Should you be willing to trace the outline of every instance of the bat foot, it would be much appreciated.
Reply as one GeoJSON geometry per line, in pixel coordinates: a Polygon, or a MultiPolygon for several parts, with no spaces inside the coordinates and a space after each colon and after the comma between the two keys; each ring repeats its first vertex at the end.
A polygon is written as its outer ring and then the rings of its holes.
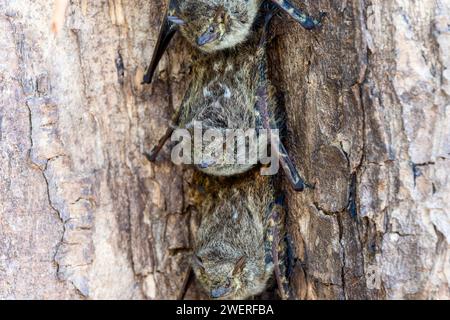
{"type": "Polygon", "coordinates": [[[300,192],[304,191],[305,187],[305,185],[303,181],[299,181],[298,183],[292,183],[292,188],[293,186],[294,191],[299,192],[300,192]]]}
{"type": "Polygon", "coordinates": [[[305,182],[303,180],[299,180],[299,181],[295,183],[293,181],[291,184],[294,191],[299,192],[305,191],[305,189],[309,189],[313,190],[315,189],[315,185],[312,185],[305,182]]]}
{"type": "Polygon", "coordinates": [[[311,30],[316,29],[321,27],[324,20],[327,16],[327,14],[326,12],[322,12],[318,15],[320,16],[316,19],[309,17],[308,18],[302,25],[306,30],[311,30]]]}
{"type": "Polygon", "coordinates": [[[315,189],[315,185],[307,184],[309,183],[304,183],[305,187],[308,189],[314,190],[315,189]]]}
{"type": "Polygon", "coordinates": [[[153,78],[152,75],[148,74],[146,74],[145,76],[144,74],[143,81],[142,80],[141,85],[150,84],[151,84],[153,79],[151,78],[153,78]]]}
{"type": "Polygon", "coordinates": [[[145,152],[144,154],[148,161],[153,163],[156,162],[156,159],[159,153],[159,150],[155,147],[149,152],[145,152]]]}

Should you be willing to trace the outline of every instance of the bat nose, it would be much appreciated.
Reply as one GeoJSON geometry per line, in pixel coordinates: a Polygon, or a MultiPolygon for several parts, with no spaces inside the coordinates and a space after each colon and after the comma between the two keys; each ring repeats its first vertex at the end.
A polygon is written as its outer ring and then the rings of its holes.
{"type": "Polygon", "coordinates": [[[206,169],[212,166],[216,163],[214,160],[207,160],[209,161],[204,161],[199,164],[199,168],[202,169],[206,169]]]}
{"type": "Polygon", "coordinates": [[[217,39],[219,34],[215,33],[206,32],[197,38],[197,43],[199,46],[203,46],[217,39]]]}
{"type": "Polygon", "coordinates": [[[212,289],[211,292],[211,297],[215,299],[217,299],[223,297],[227,294],[228,294],[230,290],[229,288],[221,287],[217,287],[219,288],[212,289]]]}

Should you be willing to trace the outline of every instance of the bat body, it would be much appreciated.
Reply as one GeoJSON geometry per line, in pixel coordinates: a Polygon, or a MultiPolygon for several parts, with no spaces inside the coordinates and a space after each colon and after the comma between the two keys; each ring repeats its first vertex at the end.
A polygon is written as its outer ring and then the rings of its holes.
{"type": "MultiPolygon", "coordinates": [[[[259,61],[263,58],[264,53],[251,43],[231,52],[220,52],[213,55],[204,56],[193,69],[193,80],[184,104],[181,108],[180,127],[189,128],[193,134],[193,121],[201,122],[204,130],[212,129],[219,130],[225,133],[225,129],[239,129],[243,131],[260,127],[255,107],[257,101],[256,92],[258,84],[255,78],[258,74],[259,61]]],[[[209,163],[203,163],[198,166],[199,170],[211,175],[230,176],[242,173],[252,168],[256,164],[227,164],[227,158],[232,157],[236,159],[236,154],[230,155],[224,152],[222,158],[215,158],[209,163]]],[[[270,115],[275,129],[276,119],[276,105],[270,96],[270,104],[271,110],[270,115]]],[[[194,152],[200,151],[209,154],[208,146],[205,142],[202,150],[194,150],[194,152]]],[[[248,145],[244,141],[244,147],[248,149],[248,145]]]]}
{"type": "Polygon", "coordinates": [[[284,240],[284,208],[281,199],[277,194],[273,178],[261,176],[256,172],[251,172],[243,179],[235,180],[230,185],[217,182],[208,187],[207,194],[201,204],[202,217],[200,226],[196,235],[193,260],[193,269],[197,279],[212,299],[246,299],[259,294],[265,290],[271,278],[275,275],[281,297],[286,300],[289,296],[289,291],[286,272],[286,244],[284,240]]]}
{"type": "MultiPolygon", "coordinates": [[[[181,105],[174,118],[176,127],[188,129],[194,137],[194,122],[201,122],[203,131],[210,129],[226,131],[228,129],[239,129],[243,131],[250,129],[262,130],[277,129],[280,122],[275,95],[275,91],[267,77],[265,41],[267,26],[258,31],[244,44],[239,47],[220,51],[214,54],[204,55],[196,61],[192,69],[192,80],[181,105]]],[[[218,176],[231,176],[243,173],[251,169],[257,163],[249,163],[241,164],[237,162],[229,163],[230,157],[237,160],[237,155],[225,151],[205,163],[198,163],[196,168],[205,173],[218,176]]],[[[283,144],[279,142],[278,157],[288,179],[296,190],[304,190],[305,184],[289,157],[283,144]]],[[[152,149],[148,156],[151,161],[155,160],[158,153],[173,131],[171,126],[158,145],[152,149]]],[[[208,150],[209,142],[205,142],[202,146],[193,148],[193,153],[214,154],[208,150]]],[[[244,139],[245,149],[249,149],[248,142],[244,139]]],[[[236,152],[239,148],[239,139],[238,146],[231,151],[236,152]]],[[[259,145],[260,149],[268,146],[259,145]]]]}
{"type": "Polygon", "coordinates": [[[235,47],[245,42],[251,35],[253,26],[263,5],[274,5],[291,16],[296,21],[302,25],[305,29],[310,30],[320,25],[325,14],[321,13],[319,18],[315,19],[307,15],[287,0],[169,0],[169,7],[164,19],[160,32],[158,41],[154,51],[153,59],[144,78],[144,83],[151,83],[154,73],[159,62],[175,33],[179,31],[188,42],[205,53],[211,53],[235,47]]]}
{"type": "MultiPolygon", "coordinates": [[[[290,296],[285,263],[286,244],[284,240],[284,228],[285,210],[274,183],[274,177],[260,175],[256,170],[251,170],[254,165],[228,164],[224,158],[218,157],[209,163],[202,163],[196,167],[203,172],[216,177],[209,177],[197,173],[203,180],[211,182],[203,184],[198,208],[201,213],[201,223],[195,235],[192,268],[198,281],[212,299],[247,299],[263,292],[274,275],[281,297],[286,300],[290,296]]],[[[271,14],[263,15],[257,14],[259,18],[251,17],[251,32],[245,34],[244,41],[239,40],[229,47],[215,50],[208,50],[197,59],[193,65],[191,82],[181,105],[173,117],[174,126],[169,128],[157,146],[147,155],[153,162],[164,144],[176,127],[187,129],[194,136],[196,122],[202,123],[202,130],[214,129],[219,130],[236,129],[245,130],[253,128],[260,130],[277,129],[280,121],[273,88],[267,76],[266,47],[265,49],[267,29],[271,14]],[[258,28],[255,19],[264,22],[264,27],[258,28]]],[[[305,185],[287,154],[284,146],[280,143],[279,158],[286,175],[296,190],[303,190],[305,185]]],[[[166,43],[168,33],[171,38],[178,28],[174,28],[167,21],[176,21],[180,27],[184,24],[183,16],[168,15],[166,25],[171,31],[160,38],[159,43],[166,43]]],[[[203,46],[214,41],[201,36],[194,41],[207,41],[197,44],[203,46]]],[[[209,146],[202,144],[199,151],[194,147],[193,153],[204,151],[209,146]]],[[[219,19],[227,19],[221,15],[219,19]]],[[[260,2],[254,1],[258,6],[260,2]]]]}

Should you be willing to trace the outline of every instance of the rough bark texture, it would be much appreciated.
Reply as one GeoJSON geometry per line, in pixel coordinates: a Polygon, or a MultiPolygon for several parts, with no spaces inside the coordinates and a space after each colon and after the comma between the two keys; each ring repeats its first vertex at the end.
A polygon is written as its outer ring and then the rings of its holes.
{"type": "MultiPolygon", "coordinates": [[[[151,86],[140,85],[144,69],[149,62],[163,13],[164,1],[124,0],[94,1],[74,0],[69,9],[66,30],[56,40],[49,32],[51,1],[0,0],[0,298],[178,298],[186,274],[189,251],[197,222],[195,209],[189,199],[192,169],[172,165],[167,147],[163,159],[152,166],[141,153],[157,141],[184,93],[190,63],[189,52],[181,39],[177,39],[160,67],[157,81],[151,86]]],[[[298,299],[450,298],[450,220],[449,216],[450,198],[450,4],[444,0],[368,0],[328,1],[322,0],[299,3],[310,12],[326,11],[330,15],[321,31],[309,33],[285,17],[274,24],[270,52],[272,81],[284,95],[288,133],[286,143],[297,165],[317,189],[296,194],[285,183],[289,209],[289,226],[297,257],[292,282],[298,299]]],[[[187,293],[189,299],[203,296],[192,280],[187,293]]]]}

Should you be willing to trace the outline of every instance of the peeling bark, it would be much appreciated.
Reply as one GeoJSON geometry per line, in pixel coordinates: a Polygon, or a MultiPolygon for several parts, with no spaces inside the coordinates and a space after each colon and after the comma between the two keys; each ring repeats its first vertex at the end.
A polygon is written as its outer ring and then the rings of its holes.
{"type": "MultiPolygon", "coordinates": [[[[184,93],[190,65],[190,50],[178,37],[161,64],[154,85],[142,87],[141,80],[155,44],[165,1],[121,0],[98,1],[72,0],[65,27],[56,38],[50,33],[51,2],[0,0],[0,161],[0,298],[73,298],[176,299],[186,278],[192,237],[199,221],[192,195],[193,169],[172,165],[168,145],[157,164],[149,164],[142,153],[158,140],[184,93]]],[[[299,168],[316,189],[295,194],[285,182],[289,211],[289,232],[294,244],[296,263],[291,283],[298,299],[450,299],[450,213],[450,71],[450,7],[446,1],[378,0],[321,1],[296,1],[309,12],[328,11],[328,18],[320,31],[307,32],[286,17],[274,21],[272,41],[269,48],[272,82],[281,91],[286,113],[286,145],[299,168]]],[[[195,282],[191,280],[185,298],[205,298],[195,282]]]]}

